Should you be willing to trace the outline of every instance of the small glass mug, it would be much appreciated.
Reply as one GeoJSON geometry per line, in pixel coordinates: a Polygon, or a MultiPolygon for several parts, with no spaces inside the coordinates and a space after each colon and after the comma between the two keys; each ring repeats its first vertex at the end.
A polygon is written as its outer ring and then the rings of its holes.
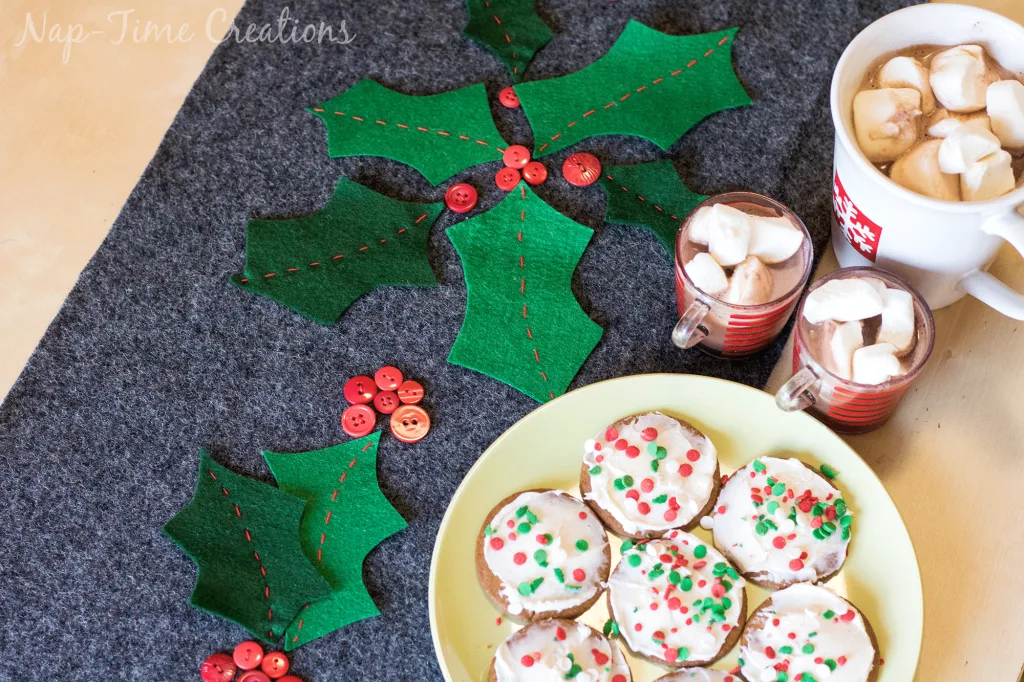
{"type": "Polygon", "coordinates": [[[810,354],[808,337],[810,325],[803,319],[803,310],[807,297],[803,299],[797,313],[794,335],[793,368],[794,374],[776,393],[776,403],[784,411],[807,410],[837,433],[852,435],[865,433],[881,426],[892,416],[905,393],[921,371],[933,350],[935,333],[932,313],[920,293],[900,277],[878,269],[867,267],[851,267],[837,270],[813,283],[808,290],[808,294],[829,281],[849,277],[870,277],[883,281],[887,287],[903,289],[912,295],[917,333],[916,345],[907,359],[910,365],[906,373],[878,385],[860,384],[840,377],[827,370],[810,354]]]}
{"type": "Polygon", "coordinates": [[[811,238],[802,220],[784,205],[768,197],[750,192],[730,192],[710,197],[695,208],[684,221],[677,235],[675,257],[677,306],[681,317],[672,331],[671,340],[677,347],[685,349],[697,346],[712,356],[730,358],[747,356],[762,350],[776,338],[789,319],[809,278],[813,257],[811,238]],[[721,203],[768,217],[785,217],[805,235],[799,251],[778,267],[769,265],[783,290],[772,302],[756,305],[736,305],[723,302],[703,292],[693,284],[683,267],[697,250],[689,241],[688,234],[692,218],[700,208],[721,203]]]}

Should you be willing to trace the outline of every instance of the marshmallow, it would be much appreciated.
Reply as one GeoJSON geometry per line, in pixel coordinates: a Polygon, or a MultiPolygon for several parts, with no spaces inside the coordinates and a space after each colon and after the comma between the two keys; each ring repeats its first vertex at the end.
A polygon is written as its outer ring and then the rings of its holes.
{"type": "Polygon", "coordinates": [[[861,278],[856,278],[871,285],[882,297],[884,303],[884,298],[887,288],[885,284],[882,280],[872,277],[859,277],[861,278]]]}
{"type": "Polygon", "coordinates": [[[853,321],[839,324],[829,321],[826,333],[831,333],[829,343],[834,370],[837,375],[848,380],[852,379],[852,364],[854,352],[863,347],[863,326],[861,321],[853,321]]]}
{"type": "Polygon", "coordinates": [[[855,350],[853,356],[853,381],[862,384],[877,385],[903,373],[899,359],[895,356],[896,348],[892,343],[878,343],[855,350]]]}
{"type": "Polygon", "coordinates": [[[958,114],[943,108],[939,108],[924,123],[929,136],[935,138],[944,138],[961,125],[968,122],[973,122],[991,132],[990,119],[986,113],[958,114]]]}
{"type": "Polygon", "coordinates": [[[708,241],[708,228],[711,218],[713,206],[704,206],[695,212],[689,220],[689,224],[687,238],[691,241],[698,244],[707,245],[708,241]]]}
{"type": "Polygon", "coordinates": [[[942,52],[934,56],[931,62],[929,81],[935,97],[945,108],[958,112],[968,112],[980,110],[985,107],[985,95],[988,85],[998,77],[989,70],[985,60],[984,51],[979,45],[961,45],[942,52]]]}
{"type": "Polygon", "coordinates": [[[721,300],[728,303],[738,305],[759,305],[771,301],[774,285],[774,277],[771,271],[755,256],[749,256],[737,266],[733,272],[728,289],[721,300]]]}
{"type": "Polygon", "coordinates": [[[921,93],[911,88],[886,88],[858,92],[853,101],[853,115],[855,132],[859,147],[868,159],[875,163],[893,161],[913,146],[917,138],[921,112],[921,93]]]}
{"type": "Polygon", "coordinates": [[[980,159],[968,167],[966,171],[960,177],[961,193],[963,201],[986,201],[1002,195],[1014,189],[1015,181],[1012,166],[1012,157],[1008,152],[1001,150],[980,159]]]}
{"type": "Polygon", "coordinates": [[[783,217],[772,217],[750,216],[751,226],[751,234],[747,252],[751,255],[756,256],[764,262],[771,264],[780,263],[788,259],[796,253],[802,245],[804,238],[804,233],[788,219],[783,217]]]}
{"type": "Polygon", "coordinates": [[[803,315],[809,323],[816,324],[830,319],[843,322],[867,319],[881,314],[884,307],[882,296],[876,286],[862,279],[854,278],[830,280],[810,293],[806,298],[803,309],[803,315]]]}
{"type": "Polygon", "coordinates": [[[909,353],[915,345],[916,337],[915,315],[912,296],[909,292],[899,289],[886,289],[883,297],[884,303],[880,328],[876,339],[876,343],[888,343],[894,346],[898,355],[903,356],[909,353]]]}
{"type": "Polygon", "coordinates": [[[882,67],[878,74],[878,84],[880,88],[913,88],[921,94],[921,109],[926,114],[930,113],[935,109],[936,103],[929,81],[929,73],[918,60],[905,56],[899,56],[891,59],[882,67]]]}
{"type": "Polygon", "coordinates": [[[941,142],[938,153],[938,163],[942,172],[950,174],[957,174],[966,172],[971,165],[981,159],[1000,150],[1000,141],[995,135],[980,124],[973,122],[969,122],[959,126],[954,130],[941,142]]]}
{"type": "Polygon", "coordinates": [[[714,258],[707,253],[702,252],[695,255],[691,261],[684,266],[684,270],[696,287],[707,294],[716,295],[724,291],[730,286],[723,269],[714,258]]]}
{"type": "Polygon", "coordinates": [[[709,253],[713,256],[718,263],[724,267],[735,265],[743,261],[747,256],[751,230],[750,216],[742,211],[723,204],[712,205],[707,221],[707,232],[709,253]]]}
{"type": "Polygon", "coordinates": [[[1016,80],[1005,80],[994,83],[988,87],[986,94],[987,112],[991,120],[992,129],[1004,148],[1024,148],[1024,84],[1016,80]]]}
{"type": "Polygon", "coordinates": [[[899,158],[890,168],[890,178],[899,185],[916,193],[939,200],[960,201],[960,178],[955,174],[942,173],[939,163],[939,150],[943,141],[936,139],[921,143],[899,158]]]}

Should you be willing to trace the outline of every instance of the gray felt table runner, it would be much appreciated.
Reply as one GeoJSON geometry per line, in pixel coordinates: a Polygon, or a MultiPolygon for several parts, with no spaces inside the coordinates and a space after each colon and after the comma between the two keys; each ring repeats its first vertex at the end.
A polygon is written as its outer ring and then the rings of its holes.
{"type": "MultiPolygon", "coordinates": [[[[6,495],[0,514],[0,680],[197,680],[202,658],[247,638],[243,629],[188,606],[196,569],[159,529],[192,496],[200,446],[235,471],[271,480],[259,450],[296,451],[323,447],[346,439],[338,423],[345,379],[392,363],[425,385],[434,428],[426,440],[411,446],[384,435],[379,456],[381,488],[410,525],[369,554],[363,575],[383,615],[351,625],[294,652],[294,671],[311,682],[339,680],[439,680],[428,624],[427,585],[432,543],[447,504],[466,471],[495,438],[538,404],[502,383],[444,361],[460,326],[467,296],[459,259],[443,231],[458,218],[446,211],[432,231],[430,258],[441,288],[378,290],[358,300],[334,327],[319,326],[276,304],[232,287],[226,279],[243,268],[246,219],[300,215],[322,207],[342,173],[396,199],[440,201],[448,182],[435,189],[409,167],[377,158],[328,159],[323,124],[305,111],[368,76],[410,95],[434,93],[485,81],[497,126],[509,143],[532,143],[524,116],[497,103],[496,92],[510,83],[503,63],[460,34],[467,17],[461,1],[250,0],[235,21],[240,27],[275,22],[286,5],[299,23],[347,23],[351,44],[226,43],[217,48],[116,222],[0,409],[0,474],[6,495]]],[[[608,50],[630,17],[669,34],[686,34],[740,26],[733,49],[735,69],[755,104],[715,114],[692,130],[666,154],[642,139],[596,138],[545,159],[553,170],[571,150],[591,150],[606,163],[631,163],[671,157],[689,187],[704,194],[746,188],[779,198],[804,218],[820,251],[828,239],[832,135],[828,106],[829,76],[843,48],[862,27],[908,0],[538,0],[540,13],[557,34],[533,61],[526,79],[560,76],[588,65],[608,50]]],[[[651,233],[603,224],[604,198],[600,187],[572,188],[555,171],[537,192],[557,209],[596,231],[573,281],[582,308],[605,329],[603,338],[572,387],[624,375],[655,372],[701,373],[761,387],[777,359],[783,342],[749,360],[727,362],[672,347],[668,334],[676,318],[672,263],[651,233]]],[[[456,177],[474,179],[486,208],[499,200],[492,163],[456,177]]]]}

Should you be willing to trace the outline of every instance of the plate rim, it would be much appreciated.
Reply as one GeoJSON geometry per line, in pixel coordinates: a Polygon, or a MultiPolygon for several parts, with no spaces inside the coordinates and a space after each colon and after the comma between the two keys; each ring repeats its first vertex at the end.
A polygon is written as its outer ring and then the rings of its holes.
{"type": "MultiPolygon", "coordinates": [[[[456,682],[450,675],[439,637],[436,608],[437,567],[442,538],[452,519],[456,502],[465,494],[467,482],[490,453],[520,424],[575,394],[606,384],[658,378],[687,381],[725,383],[730,389],[749,391],[756,394],[755,399],[765,399],[771,396],[767,392],[738,382],[706,375],[666,373],[649,373],[615,377],[579,387],[533,409],[502,432],[480,455],[463,477],[447,505],[445,513],[437,530],[431,555],[428,585],[428,617],[435,657],[445,682],[456,682]]],[[[836,433],[803,410],[796,418],[805,420],[808,428],[818,428],[833,437],[851,454],[862,463],[890,500],[908,538],[915,568],[917,601],[920,605],[921,636],[914,657],[914,678],[917,672],[923,647],[925,617],[923,585],[917,551],[902,512],[873,468],[861,457],[859,453],[836,433]]]]}

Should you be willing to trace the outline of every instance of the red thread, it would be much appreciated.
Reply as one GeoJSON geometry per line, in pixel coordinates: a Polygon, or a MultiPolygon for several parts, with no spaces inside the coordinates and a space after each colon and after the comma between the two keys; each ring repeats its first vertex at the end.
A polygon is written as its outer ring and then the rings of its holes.
{"type": "MultiPolygon", "coordinates": [[[[328,526],[333,514],[333,509],[328,509],[325,518],[325,527],[328,526]]],[[[337,499],[339,490],[335,488],[330,499],[332,505],[337,499]]],[[[344,470],[339,477],[339,484],[344,482],[348,472],[344,470]]],[[[326,535],[326,531],[322,531],[320,541],[321,546],[325,545],[326,535]]],[[[357,464],[357,458],[353,458],[348,465],[348,469],[352,469],[357,464]]],[[[317,549],[317,558],[318,562],[322,562],[322,547],[317,549]]],[[[368,442],[362,451],[365,452],[365,450],[374,444],[372,442],[368,442]]],[[[302,626],[300,619],[299,627],[300,631],[302,626]]]]}
{"type": "MultiPolygon", "coordinates": [[[[539,366],[541,362],[538,349],[534,346],[532,350],[536,362],[539,366]]],[[[533,341],[532,327],[526,326],[525,330],[529,340],[533,341]]],[[[521,280],[521,294],[525,295],[526,280],[524,276],[521,280]]],[[[520,268],[525,268],[525,263],[524,254],[519,254],[520,268]]],[[[539,368],[540,373],[544,381],[547,382],[548,378],[543,368],[539,368]]],[[[527,319],[527,304],[523,303],[523,319],[527,319]]],[[[522,243],[523,239],[523,231],[520,230],[517,236],[518,242],[522,243]]],[[[525,187],[521,187],[521,198],[526,201],[525,187]]],[[[525,208],[521,213],[521,221],[525,221],[525,208]]],[[[550,391],[548,391],[549,399],[554,399],[554,394],[550,391]]]]}
{"type": "Polygon", "coordinates": [[[318,108],[314,107],[313,110],[314,112],[323,113],[324,111],[324,109],[322,108],[318,108]]]}
{"type": "Polygon", "coordinates": [[[361,122],[365,120],[365,119],[361,117],[351,116],[352,119],[361,122]]]}
{"type": "MultiPolygon", "coordinates": [[[[620,188],[625,192],[634,194],[636,198],[647,205],[651,206],[660,212],[665,212],[658,204],[647,204],[646,199],[642,196],[630,190],[625,185],[620,185],[620,188]]],[[[606,174],[607,179],[613,182],[617,182],[611,175],[606,174]]],[[[679,220],[676,215],[669,214],[669,217],[674,220],[679,220]]]]}
{"type": "Polygon", "coordinates": [[[325,521],[325,525],[328,525],[330,521],[332,514],[332,510],[328,510],[326,516],[325,521]]]}
{"type": "Polygon", "coordinates": [[[379,120],[375,120],[376,123],[380,125],[387,125],[386,122],[379,120]]]}
{"type": "Polygon", "coordinates": [[[437,134],[442,135],[447,137],[451,137],[451,133],[444,131],[437,131],[437,134]]]}
{"type": "Polygon", "coordinates": [[[466,136],[462,135],[458,135],[459,139],[468,140],[466,141],[470,140],[470,138],[466,136]]]}

